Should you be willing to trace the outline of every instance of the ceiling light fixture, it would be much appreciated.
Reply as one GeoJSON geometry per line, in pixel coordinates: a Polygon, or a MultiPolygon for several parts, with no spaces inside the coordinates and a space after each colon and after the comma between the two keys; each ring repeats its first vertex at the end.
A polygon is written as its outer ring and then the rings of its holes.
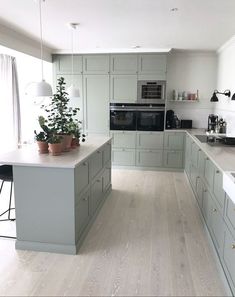
{"type": "Polygon", "coordinates": [[[176,7],[172,8],[169,10],[172,12],[177,12],[179,9],[176,7]]]}
{"type": "MultiPolygon", "coordinates": [[[[230,97],[231,95],[231,94],[230,90],[226,90],[223,92],[219,92],[218,90],[214,90],[213,94],[210,100],[210,102],[218,102],[219,100],[217,96],[215,95],[217,94],[226,95],[224,96],[230,97]]],[[[235,100],[235,99],[233,99],[231,100],[235,100]]]]}
{"type": "Polygon", "coordinates": [[[52,96],[52,89],[51,85],[46,82],[44,78],[43,69],[43,44],[42,25],[42,6],[41,8],[42,1],[45,2],[45,0],[38,0],[39,6],[39,10],[40,30],[40,48],[41,68],[41,73],[42,79],[40,82],[36,82],[30,83],[27,87],[27,88],[29,92],[26,92],[26,93],[36,97],[47,97],[52,96]]]}
{"type": "Polygon", "coordinates": [[[80,93],[79,89],[74,86],[74,50],[73,39],[74,41],[73,34],[74,30],[76,30],[79,24],[80,23],[70,23],[69,26],[71,30],[71,43],[72,53],[71,57],[72,69],[72,84],[68,87],[67,91],[70,98],[73,98],[80,97],[80,93]]]}

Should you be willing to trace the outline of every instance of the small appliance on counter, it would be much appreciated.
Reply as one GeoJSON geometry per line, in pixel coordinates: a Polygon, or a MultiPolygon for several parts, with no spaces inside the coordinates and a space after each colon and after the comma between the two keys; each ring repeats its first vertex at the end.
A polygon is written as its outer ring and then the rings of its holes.
{"type": "Polygon", "coordinates": [[[190,120],[182,119],[181,122],[181,128],[184,129],[192,129],[192,120],[190,120]]]}
{"type": "Polygon", "coordinates": [[[173,110],[167,110],[166,115],[166,129],[177,129],[181,128],[181,122],[175,114],[173,110]]]}
{"type": "Polygon", "coordinates": [[[208,127],[207,131],[211,133],[218,133],[218,116],[214,114],[210,114],[208,117],[208,127]]]}

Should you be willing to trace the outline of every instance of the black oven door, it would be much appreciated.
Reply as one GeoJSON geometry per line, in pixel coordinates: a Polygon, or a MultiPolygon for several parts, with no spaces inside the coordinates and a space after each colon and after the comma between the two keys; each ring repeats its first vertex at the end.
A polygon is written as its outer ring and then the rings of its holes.
{"type": "Polygon", "coordinates": [[[136,130],[136,111],[124,110],[110,110],[110,130],[129,130],[131,131],[136,130]]]}
{"type": "Polygon", "coordinates": [[[163,131],[164,129],[164,111],[162,110],[160,111],[138,111],[137,114],[137,130],[142,131],[163,131]]]}

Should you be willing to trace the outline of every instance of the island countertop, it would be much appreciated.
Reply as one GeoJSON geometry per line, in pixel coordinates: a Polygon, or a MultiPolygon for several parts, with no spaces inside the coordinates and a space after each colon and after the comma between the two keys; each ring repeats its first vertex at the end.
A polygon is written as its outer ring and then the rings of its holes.
{"type": "Polygon", "coordinates": [[[111,137],[101,136],[88,136],[85,142],[81,143],[79,147],[68,152],[63,153],[58,156],[53,156],[50,154],[39,154],[38,149],[36,145],[29,145],[22,148],[0,155],[0,163],[8,165],[29,166],[41,167],[64,168],[74,168],[92,154],[92,153],[111,140],[111,137]]]}

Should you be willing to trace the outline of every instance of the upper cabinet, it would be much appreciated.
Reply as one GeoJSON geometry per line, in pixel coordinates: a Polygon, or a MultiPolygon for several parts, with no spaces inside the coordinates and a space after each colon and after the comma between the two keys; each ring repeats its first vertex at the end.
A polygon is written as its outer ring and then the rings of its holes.
{"type": "Polygon", "coordinates": [[[83,58],[83,73],[86,74],[108,74],[109,72],[109,55],[84,55],[83,58]]]}
{"type": "MultiPolygon", "coordinates": [[[[56,74],[71,74],[72,72],[72,56],[70,55],[53,55],[53,61],[55,69],[56,74]]],[[[83,65],[82,56],[80,55],[74,55],[73,60],[73,68],[74,74],[81,74],[83,65]]]]}
{"type": "Polygon", "coordinates": [[[114,102],[135,103],[137,99],[137,75],[111,75],[110,82],[111,82],[110,87],[111,92],[111,96],[110,100],[114,102]]]}
{"type": "Polygon", "coordinates": [[[138,70],[138,56],[134,54],[120,54],[118,55],[111,55],[110,65],[111,73],[112,74],[137,74],[138,70]]]}
{"type": "Polygon", "coordinates": [[[139,55],[138,68],[138,72],[140,75],[145,74],[154,74],[158,76],[163,79],[166,79],[166,70],[167,58],[165,54],[141,54],[139,55]]]}

